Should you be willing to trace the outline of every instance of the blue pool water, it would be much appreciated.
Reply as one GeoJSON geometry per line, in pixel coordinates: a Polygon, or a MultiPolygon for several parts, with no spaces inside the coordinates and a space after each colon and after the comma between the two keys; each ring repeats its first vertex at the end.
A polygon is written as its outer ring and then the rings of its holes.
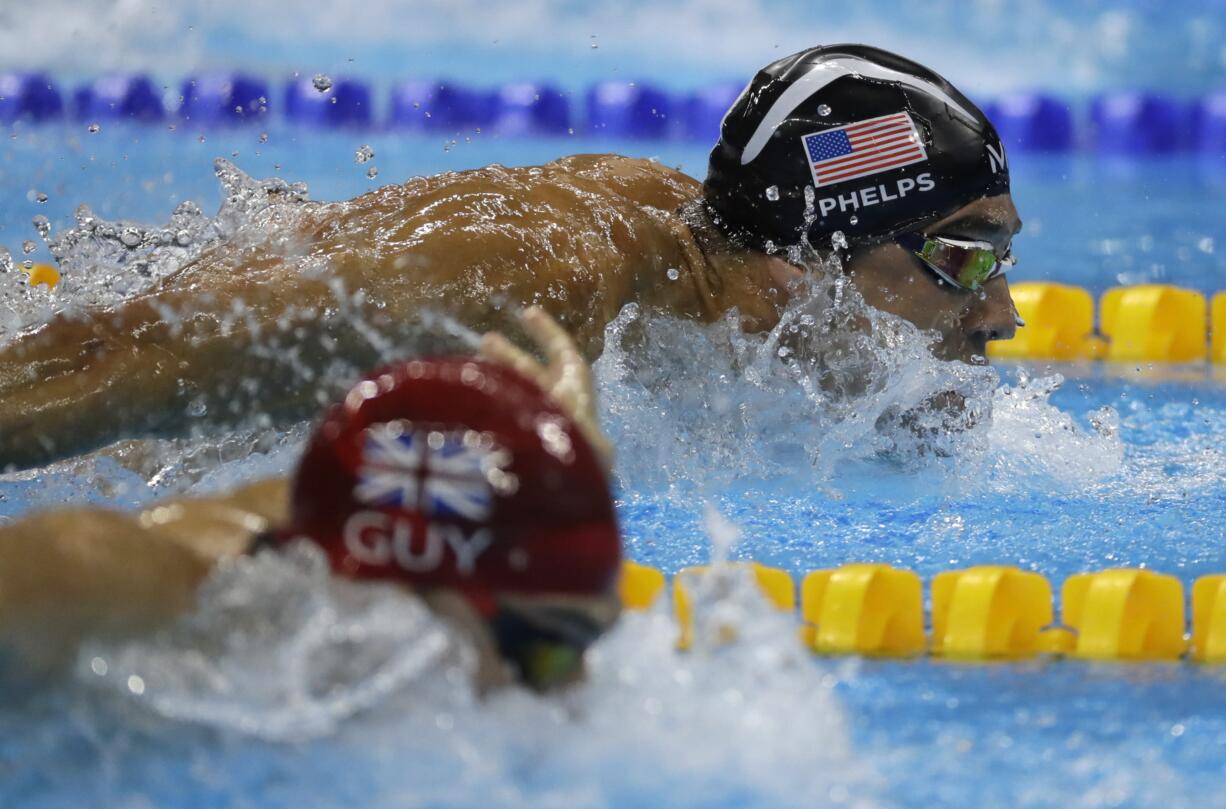
{"type": "MultiPolygon", "coordinates": [[[[264,561],[267,570],[230,570],[215,583],[191,624],[169,635],[124,647],[92,646],[69,675],[33,683],[10,661],[0,690],[0,806],[1226,806],[1226,674],[1189,665],[1095,665],[1065,662],[961,666],[932,662],[816,659],[798,650],[789,630],[747,597],[733,603],[744,620],[744,641],[686,655],[673,652],[674,631],[664,615],[629,615],[593,653],[591,683],[567,696],[546,701],[513,691],[480,706],[451,665],[422,666],[409,655],[437,630],[416,608],[388,595],[355,604],[316,576],[308,563],[264,561]],[[328,661],[336,670],[322,688],[303,661],[328,661]],[[352,669],[336,664],[334,647],[360,650],[352,669]],[[245,638],[268,630],[278,640],[261,646],[245,638]]],[[[619,505],[629,556],[672,572],[711,557],[703,504],[709,502],[741,529],[731,557],[774,563],[794,574],[851,561],[882,561],[925,575],[979,563],[1015,564],[1060,581],[1066,574],[1108,566],[1142,566],[1178,575],[1187,584],[1203,573],[1226,572],[1226,371],[1203,367],[999,366],[1000,381],[917,361],[892,371],[887,393],[906,403],[912,383],[945,378],[973,387],[992,410],[992,418],[934,452],[815,406],[772,367],[760,342],[737,343],[730,328],[627,320],[617,326],[598,366],[607,423],[619,446],[619,505]],[[676,357],[620,351],[619,328],[652,329],[676,357]]],[[[16,254],[23,239],[38,239],[27,220],[40,213],[67,227],[76,204],[87,201],[99,215],[162,222],[181,199],[197,199],[209,210],[218,198],[211,159],[224,155],[253,175],[307,182],[314,198],[335,199],[418,174],[494,163],[532,164],[572,151],[617,151],[659,158],[701,177],[706,153],[693,147],[574,139],[481,139],[453,144],[426,137],[254,129],[202,133],[113,127],[89,135],[82,127],[19,130],[0,145],[5,166],[0,241],[16,254]],[[375,150],[376,182],[352,156],[363,143],[375,150]]],[[[1209,292],[1226,288],[1226,170],[1220,164],[1183,157],[1122,166],[1083,156],[1012,156],[1016,199],[1027,228],[1017,242],[1016,280],[1054,279],[1094,289],[1168,280],[1209,292]]],[[[0,516],[83,499],[131,505],[172,491],[209,490],[290,468],[302,434],[201,439],[163,449],[157,487],[104,458],[0,477],[0,516]]],[[[874,418],[885,399],[861,403],[874,418]]]]}

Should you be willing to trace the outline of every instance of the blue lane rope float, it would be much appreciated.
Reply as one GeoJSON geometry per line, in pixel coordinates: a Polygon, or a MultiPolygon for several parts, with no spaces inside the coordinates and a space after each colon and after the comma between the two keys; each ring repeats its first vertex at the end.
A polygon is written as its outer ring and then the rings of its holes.
{"type": "Polygon", "coordinates": [[[673,113],[674,98],[669,94],[645,82],[606,81],[590,86],[586,96],[586,131],[590,134],[617,138],[666,139],[674,132],[673,113]]]}
{"type": "Polygon", "coordinates": [[[1071,150],[1076,144],[1073,112],[1068,104],[1056,98],[1040,93],[1016,92],[1005,95],[986,104],[983,111],[996,127],[1003,143],[1008,149],[1035,152],[1061,152],[1071,150]]]}
{"type": "Polygon", "coordinates": [[[64,103],[58,87],[50,77],[42,73],[0,73],[0,122],[12,122],[20,120],[27,120],[35,122],[57,120],[64,114],[64,103]]]}
{"type": "Polygon", "coordinates": [[[558,88],[549,84],[524,83],[503,85],[497,92],[495,117],[493,123],[493,130],[504,135],[515,136],[564,135],[571,131],[573,122],[570,103],[565,94],[558,88]]]}
{"type": "Polygon", "coordinates": [[[181,119],[205,125],[217,125],[234,124],[262,119],[269,113],[271,92],[268,83],[260,78],[238,73],[215,72],[189,76],[181,85],[181,104],[177,113],[181,119]]]}
{"type": "MultiPolygon", "coordinates": [[[[202,124],[217,125],[256,120],[272,110],[294,123],[327,127],[383,127],[440,132],[480,129],[502,135],[561,135],[579,132],[598,137],[714,142],[724,113],[744,87],[741,82],[725,81],[678,93],[643,81],[598,81],[576,95],[550,84],[518,81],[497,87],[478,88],[437,77],[396,83],[391,87],[385,116],[376,115],[374,85],[350,76],[320,83],[307,73],[294,76],[277,94],[264,79],[244,74],[221,72],[188,76],[182,83],[177,116],[202,124]]],[[[1193,150],[1206,155],[1226,156],[1226,88],[1192,100],[1155,93],[1123,90],[1100,93],[1081,109],[1052,94],[1016,90],[982,103],[1007,146],[1017,151],[1057,153],[1086,148],[1116,157],[1142,157],[1193,150]]],[[[153,80],[143,74],[109,75],[80,86],[66,97],[44,72],[0,72],[0,123],[57,121],[70,111],[77,117],[122,118],[150,122],[161,120],[176,105],[153,80]]]]}
{"type": "Polygon", "coordinates": [[[1090,111],[1094,146],[1100,152],[1113,155],[1145,155],[1171,153],[1191,146],[1194,142],[1193,129],[1194,106],[1181,100],[1152,93],[1132,91],[1118,91],[1100,95],[1091,102],[1090,111]]]}
{"type": "Polygon", "coordinates": [[[1226,155],[1226,89],[1208,95],[1199,101],[1194,111],[1195,145],[1199,151],[1208,154],[1226,155]]]}
{"type": "Polygon", "coordinates": [[[726,82],[705,87],[688,94],[681,103],[681,114],[684,137],[691,141],[709,144],[715,143],[719,138],[722,121],[725,115],[744,89],[743,82],[726,82]]]}
{"type": "MultiPolygon", "coordinates": [[[[1112,569],[1071,575],[1062,583],[1060,621],[1055,620],[1052,587],[1046,576],[1008,566],[980,566],[938,573],[930,583],[931,607],[925,620],[922,582],[916,573],[882,564],[847,564],[835,569],[810,572],[801,580],[798,631],[803,644],[821,654],[902,657],[926,654],[951,661],[1012,660],[1048,656],[1124,662],[1189,660],[1207,664],[1226,664],[1226,575],[1208,575],[1195,580],[1192,593],[1191,630],[1189,635],[1184,585],[1175,577],[1141,569],[1112,569]]],[[[666,576],[657,569],[629,561],[624,563],[618,589],[627,610],[650,610],[668,590],[666,576]]],[[[749,573],[769,605],[782,612],[796,614],[796,592],[793,578],[783,570],[751,562],[730,564],[749,573]]],[[[679,631],[678,647],[684,649],[691,645],[695,608],[692,589],[712,568],[692,566],[672,577],[671,600],[679,631]]],[[[732,641],[736,631],[731,627],[719,640],[732,641]]]]}
{"type": "Polygon", "coordinates": [[[149,123],[163,121],[166,115],[161,94],[149,77],[143,74],[106,76],[77,88],[73,95],[72,111],[75,118],[80,121],[118,120],[127,119],[149,123]]]}
{"type": "Polygon", "coordinates": [[[332,79],[322,76],[312,77],[306,76],[296,77],[287,84],[284,95],[284,116],[292,122],[319,126],[361,128],[367,128],[374,123],[372,90],[369,84],[355,79],[345,78],[332,79]]]}

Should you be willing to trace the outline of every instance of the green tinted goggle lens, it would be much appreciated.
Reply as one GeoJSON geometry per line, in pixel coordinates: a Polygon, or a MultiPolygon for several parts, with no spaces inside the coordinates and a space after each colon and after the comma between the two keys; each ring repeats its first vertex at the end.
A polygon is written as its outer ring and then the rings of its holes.
{"type": "Polygon", "coordinates": [[[582,666],[582,651],[566,644],[544,643],[533,643],[525,649],[520,660],[520,664],[524,679],[530,686],[540,689],[547,689],[573,677],[582,666]]]}
{"type": "Polygon", "coordinates": [[[1003,272],[1013,261],[1012,254],[1007,254],[1004,259],[998,258],[993,250],[975,242],[964,242],[936,237],[926,237],[913,234],[905,234],[896,240],[900,245],[911,251],[942,279],[951,284],[969,290],[974,290],[1003,272]]]}

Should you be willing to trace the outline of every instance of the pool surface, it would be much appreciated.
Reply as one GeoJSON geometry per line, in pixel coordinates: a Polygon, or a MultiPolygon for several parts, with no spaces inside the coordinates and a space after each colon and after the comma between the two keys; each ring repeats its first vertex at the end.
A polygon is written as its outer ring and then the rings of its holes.
{"type": "MultiPolygon", "coordinates": [[[[978,665],[814,657],[798,648],[791,625],[739,590],[724,605],[743,627],[740,643],[677,654],[674,627],[664,612],[628,616],[592,653],[590,683],[557,699],[540,699],[515,690],[478,704],[434,622],[411,601],[381,591],[358,595],[326,579],[308,555],[240,564],[212,581],[196,614],[167,635],[120,647],[93,644],[68,675],[33,681],[10,662],[0,677],[0,806],[293,807],[988,806],[1226,806],[1226,669],[1179,664],[1108,665],[1066,661],[978,665]]],[[[880,561],[931,575],[976,564],[1012,564],[1044,574],[1056,585],[1070,573],[1106,567],[1146,567],[1191,580],[1226,568],[1226,370],[1207,366],[999,365],[989,370],[952,367],[922,357],[923,336],[901,328],[899,361],[881,357],[881,385],[873,395],[839,407],[805,390],[786,372],[767,337],[742,337],[733,324],[697,325],[642,318],[627,310],[615,325],[597,369],[609,431],[619,445],[617,492],[628,557],[670,571],[711,559],[708,503],[741,531],[728,555],[779,566],[795,574],[852,561],[880,561]],[[966,392],[986,417],[932,444],[875,423],[949,385],[966,392]],[[668,351],[631,347],[645,333],[668,351]]],[[[443,139],[272,128],[195,132],[109,126],[94,134],[75,126],[20,129],[0,146],[6,177],[0,245],[38,238],[27,220],[41,214],[62,230],[81,201],[102,217],[164,222],[177,202],[194,198],[210,214],[218,198],[211,160],[224,155],[249,174],[307,182],[313,198],[335,199],[417,174],[495,163],[528,164],[573,151],[616,151],[654,157],[701,177],[706,151],[689,146],[584,140],[443,139]],[[374,148],[375,181],[352,155],[364,143],[374,148]]],[[[1060,280],[1099,292],[1110,286],[1160,280],[1211,292],[1226,288],[1226,168],[1212,161],[1178,156],[1120,166],[1090,156],[1012,156],[1015,197],[1025,223],[1014,280],[1060,280]]],[[[106,455],[0,477],[0,515],[13,518],[32,508],[87,500],[129,506],[180,491],[209,491],[292,468],[302,427],[287,433],[240,433],[161,443],[140,473],[106,455]]]]}

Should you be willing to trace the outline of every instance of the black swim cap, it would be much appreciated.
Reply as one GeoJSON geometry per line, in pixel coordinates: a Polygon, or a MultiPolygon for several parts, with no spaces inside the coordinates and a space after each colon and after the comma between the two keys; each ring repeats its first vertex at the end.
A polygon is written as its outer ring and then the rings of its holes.
{"type": "Polygon", "coordinates": [[[767,252],[798,243],[806,233],[813,247],[830,248],[832,234],[841,230],[849,244],[874,243],[944,217],[975,199],[1009,192],[1006,157],[996,131],[980,110],[942,77],[919,64],[883,50],[863,45],[833,45],[806,50],[772,63],[759,72],[724,117],[720,140],[712,151],[704,191],[714,222],[730,237],[767,252]]]}

